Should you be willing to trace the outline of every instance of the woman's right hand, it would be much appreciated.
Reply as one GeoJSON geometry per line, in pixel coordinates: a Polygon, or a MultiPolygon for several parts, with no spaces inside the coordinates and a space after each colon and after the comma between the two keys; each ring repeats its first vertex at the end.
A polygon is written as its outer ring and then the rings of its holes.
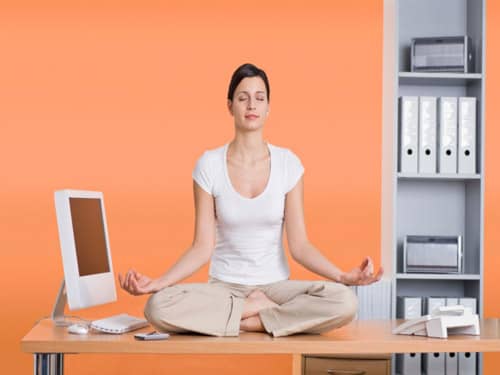
{"type": "Polygon", "coordinates": [[[121,288],[133,295],[141,295],[145,294],[154,293],[162,289],[159,284],[159,279],[153,279],[134,270],[135,269],[131,269],[125,274],[124,278],[119,272],[118,276],[121,288]]]}

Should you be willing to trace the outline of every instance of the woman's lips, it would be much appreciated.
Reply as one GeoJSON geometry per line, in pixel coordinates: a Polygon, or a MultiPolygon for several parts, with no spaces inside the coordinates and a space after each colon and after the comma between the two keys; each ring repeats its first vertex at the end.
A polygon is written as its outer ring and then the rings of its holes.
{"type": "Polygon", "coordinates": [[[253,120],[258,118],[260,116],[254,115],[246,115],[245,118],[248,119],[253,120]]]}

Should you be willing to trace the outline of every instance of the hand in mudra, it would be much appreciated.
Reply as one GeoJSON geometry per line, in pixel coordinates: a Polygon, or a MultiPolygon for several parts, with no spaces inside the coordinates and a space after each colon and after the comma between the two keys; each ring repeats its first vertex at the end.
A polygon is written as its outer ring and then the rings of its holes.
{"type": "Polygon", "coordinates": [[[375,275],[374,270],[373,263],[370,257],[366,257],[359,266],[355,268],[348,272],[343,273],[340,278],[341,283],[348,285],[367,285],[375,282],[380,280],[383,274],[383,268],[381,267],[375,275]]]}
{"type": "Polygon", "coordinates": [[[133,295],[141,295],[155,292],[159,290],[156,279],[153,279],[134,270],[135,269],[131,269],[122,277],[121,273],[118,275],[120,286],[129,293],[133,295]]]}

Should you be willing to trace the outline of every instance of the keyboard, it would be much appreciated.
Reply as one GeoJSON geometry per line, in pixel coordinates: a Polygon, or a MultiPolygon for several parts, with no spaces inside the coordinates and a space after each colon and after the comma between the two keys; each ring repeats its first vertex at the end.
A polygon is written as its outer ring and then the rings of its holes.
{"type": "Polygon", "coordinates": [[[110,317],[98,320],[92,321],[90,327],[98,331],[107,333],[116,334],[120,334],[132,331],[138,329],[142,328],[149,325],[148,321],[144,319],[131,316],[127,314],[119,314],[110,317]]]}

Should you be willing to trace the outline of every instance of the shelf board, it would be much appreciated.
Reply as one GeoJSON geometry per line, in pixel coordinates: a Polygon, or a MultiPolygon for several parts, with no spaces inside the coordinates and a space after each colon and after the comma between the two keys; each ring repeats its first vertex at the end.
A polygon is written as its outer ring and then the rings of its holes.
{"type": "Polygon", "coordinates": [[[472,82],[479,82],[484,76],[480,73],[463,73],[441,72],[399,72],[398,76],[400,84],[421,85],[463,85],[472,82]]]}
{"type": "Polygon", "coordinates": [[[396,276],[397,279],[418,280],[480,280],[480,274],[422,274],[414,273],[416,274],[408,273],[397,273],[396,276]]]}
{"type": "Polygon", "coordinates": [[[450,180],[454,181],[471,180],[480,180],[481,176],[480,174],[438,174],[440,173],[432,174],[408,173],[404,173],[398,172],[397,176],[399,180],[400,179],[420,179],[443,180],[450,180]]]}

